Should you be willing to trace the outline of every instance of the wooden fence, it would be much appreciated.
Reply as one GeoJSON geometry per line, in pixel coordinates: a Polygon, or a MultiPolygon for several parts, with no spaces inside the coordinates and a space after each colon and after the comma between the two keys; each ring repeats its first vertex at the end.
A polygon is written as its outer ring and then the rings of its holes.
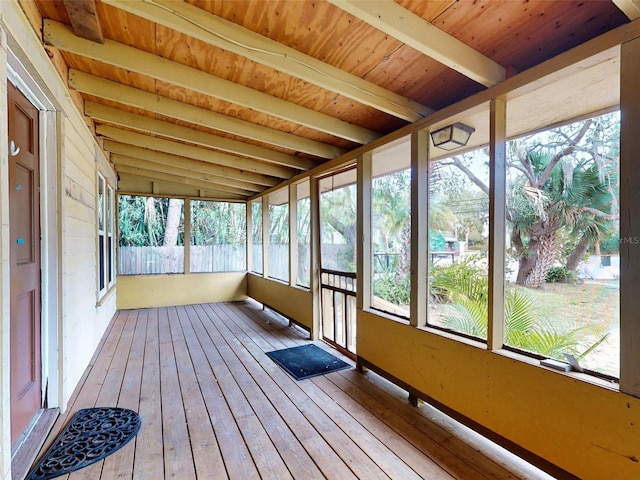
{"type": "MultiPolygon", "coordinates": [[[[123,275],[134,275],[184,273],[184,246],[159,247],[120,247],[118,254],[118,274],[123,275]]],[[[191,272],[215,272],[246,271],[246,250],[244,246],[222,245],[209,245],[207,246],[190,246],[190,253],[191,258],[190,265],[191,272]]]]}
{"type": "MultiPolygon", "coordinates": [[[[184,247],[180,246],[166,247],[120,247],[118,253],[118,275],[138,275],[184,273],[184,247]]],[[[218,272],[247,271],[246,250],[245,245],[208,245],[206,246],[190,246],[190,271],[194,273],[201,272],[218,272]]],[[[287,281],[289,273],[289,245],[271,245],[269,251],[269,277],[287,281]]],[[[309,286],[309,245],[300,245],[298,263],[298,279],[305,286],[309,286]]],[[[254,246],[253,253],[254,271],[262,271],[262,250],[254,246]]]]}

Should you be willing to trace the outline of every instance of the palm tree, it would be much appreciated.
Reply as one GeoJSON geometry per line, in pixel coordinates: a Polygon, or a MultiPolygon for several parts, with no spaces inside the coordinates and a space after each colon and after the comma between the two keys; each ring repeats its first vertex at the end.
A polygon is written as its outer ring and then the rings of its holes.
{"type": "MultiPolygon", "coordinates": [[[[575,328],[565,331],[558,330],[548,321],[539,319],[536,308],[529,292],[521,287],[509,286],[505,293],[505,344],[514,347],[553,358],[563,359],[563,353],[569,353],[579,358],[584,358],[607,339],[608,334],[603,335],[593,327],[589,326],[575,328]],[[594,342],[585,341],[595,335],[600,337],[594,342]]],[[[488,301],[488,283],[485,269],[478,264],[478,258],[470,257],[460,262],[447,266],[433,268],[430,283],[431,290],[438,293],[433,298],[449,304],[448,312],[442,315],[442,322],[448,328],[480,338],[487,338],[488,301]]]]}
{"type": "Polygon", "coordinates": [[[550,169],[557,156],[544,152],[535,151],[528,154],[527,161],[531,168],[532,177],[517,180],[508,201],[508,216],[511,226],[511,240],[519,259],[519,269],[516,284],[538,287],[544,283],[546,274],[553,263],[558,250],[556,241],[559,229],[566,228],[574,238],[580,238],[576,249],[585,249],[612,230],[616,204],[610,185],[613,180],[611,172],[602,172],[601,167],[592,160],[574,162],[572,157],[565,158],[550,169]],[[549,172],[542,184],[543,172],[549,172]]]}
{"type": "MultiPolygon", "coordinates": [[[[574,270],[582,256],[593,243],[611,234],[614,227],[613,221],[617,218],[617,181],[611,171],[617,171],[619,124],[617,114],[608,114],[509,142],[507,164],[509,173],[513,178],[508,199],[507,218],[509,222],[511,244],[519,263],[516,284],[537,288],[544,283],[546,274],[560,248],[557,242],[559,231],[564,230],[575,242],[575,255],[569,255],[568,269],[574,270]]],[[[489,187],[467,164],[464,156],[448,159],[447,164],[456,167],[484,192],[488,195],[489,187]]]]}

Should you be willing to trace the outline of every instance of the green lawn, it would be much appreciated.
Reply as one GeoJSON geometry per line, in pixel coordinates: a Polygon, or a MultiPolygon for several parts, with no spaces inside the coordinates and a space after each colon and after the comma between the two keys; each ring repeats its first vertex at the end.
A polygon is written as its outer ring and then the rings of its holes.
{"type": "Polygon", "coordinates": [[[547,318],[560,328],[568,328],[586,325],[596,325],[604,328],[617,327],[619,323],[619,290],[616,285],[609,282],[592,282],[579,285],[559,283],[547,283],[543,289],[528,289],[529,294],[534,298],[534,304],[538,307],[541,317],[547,318]]]}
{"type": "Polygon", "coordinates": [[[541,318],[547,318],[557,329],[567,329],[585,326],[595,326],[598,332],[588,336],[586,340],[595,341],[599,335],[609,334],[607,340],[595,350],[581,361],[581,366],[616,377],[619,377],[619,351],[620,347],[619,316],[620,293],[617,283],[609,282],[589,282],[581,285],[555,283],[547,284],[543,290],[530,290],[530,294],[534,297],[535,303],[538,306],[541,318]]]}
{"type": "MultiPolygon", "coordinates": [[[[585,345],[593,344],[604,335],[609,333],[607,340],[581,361],[582,366],[617,377],[619,372],[619,290],[616,284],[609,282],[589,282],[580,285],[559,283],[547,283],[543,289],[525,289],[532,299],[540,323],[551,325],[556,331],[563,332],[582,327],[593,327],[593,329],[585,329],[584,335],[585,345]]],[[[441,317],[451,312],[452,306],[444,304],[431,304],[429,312],[430,324],[446,326],[441,317]]],[[[525,288],[512,286],[509,288],[525,288]]]]}

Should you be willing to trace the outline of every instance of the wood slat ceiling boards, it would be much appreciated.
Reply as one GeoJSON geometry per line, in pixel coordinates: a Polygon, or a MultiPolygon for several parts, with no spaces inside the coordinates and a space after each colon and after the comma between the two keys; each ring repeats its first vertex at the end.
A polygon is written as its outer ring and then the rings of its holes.
{"type": "MultiPolygon", "coordinates": [[[[244,200],[487,88],[624,23],[638,11],[635,0],[598,1],[420,0],[232,0],[20,0],[23,5],[35,5],[41,17],[29,16],[61,74],[118,173],[122,191],[244,200]]],[[[523,95],[518,106],[525,109],[535,94],[523,95]]],[[[535,109],[536,123],[544,121],[541,109],[535,109]]]]}

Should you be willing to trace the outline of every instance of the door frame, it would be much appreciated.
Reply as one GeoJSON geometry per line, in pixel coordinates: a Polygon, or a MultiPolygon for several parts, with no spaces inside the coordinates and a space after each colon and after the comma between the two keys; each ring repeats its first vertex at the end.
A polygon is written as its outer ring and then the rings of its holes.
{"type": "Polygon", "coordinates": [[[7,51],[7,76],[5,80],[10,82],[39,110],[40,178],[41,280],[41,345],[42,401],[47,408],[60,407],[62,390],[60,384],[62,376],[59,370],[59,361],[62,356],[62,344],[59,334],[61,311],[60,291],[61,277],[60,259],[61,255],[61,198],[62,180],[60,175],[61,155],[59,138],[61,123],[58,119],[57,111],[34,77],[20,60],[18,55],[9,47],[7,51]]]}

